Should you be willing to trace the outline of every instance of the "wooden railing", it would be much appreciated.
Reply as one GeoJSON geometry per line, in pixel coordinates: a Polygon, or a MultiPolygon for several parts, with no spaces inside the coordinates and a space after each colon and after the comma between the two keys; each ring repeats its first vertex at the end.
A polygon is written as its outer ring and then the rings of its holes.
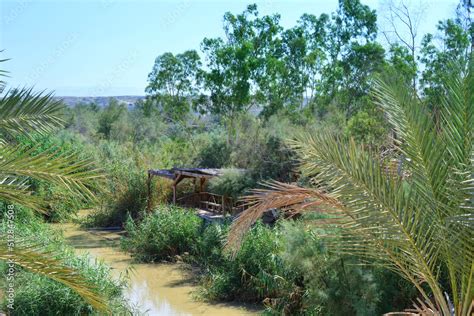
{"type": "Polygon", "coordinates": [[[181,205],[181,206],[198,208],[218,214],[237,214],[243,210],[243,206],[236,205],[235,201],[231,198],[220,195],[207,192],[199,192],[190,194],[177,199],[177,204],[181,205]]]}

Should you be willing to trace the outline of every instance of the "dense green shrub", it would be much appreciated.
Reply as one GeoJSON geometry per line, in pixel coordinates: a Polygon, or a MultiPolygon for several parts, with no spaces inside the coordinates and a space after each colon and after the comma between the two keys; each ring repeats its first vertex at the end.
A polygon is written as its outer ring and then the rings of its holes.
{"type": "Polygon", "coordinates": [[[76,134],[82,135],[90,139],[96,137],[97,132],[99,124],[98,120],[99,120],[98,114],[101,108],[97,105],[92,103],[89,104],[81,103],[71,107],[65,107],[64,111],[64,115],[66,119],[66,126],[68,130],[76,134]]]}
{"type": "Polygon", "coordinates": [[[351,136],[357,141],[363,143],[375,145],[382,143],[387,133],[386,125],[381,114],[377,115],[368,111],[360,111],[348,120],[346,129],[346,133],[351,136]]]}
{"type": "Polygon", "coordinates": [[[145,216],[143,220],[139,222],[135,222],[130,218],[125,225],[129,238],[123,239],[122,244],[123,248],[130,252],[137,260],[151,262],[158,260],[173,260],[175,256],[191,251],[193,244],[198,238],[201,225],[201,220],[191,211],[175,207],[160,206],[155,209],[153,213],[145,216]]]}
{"type": "MultiPolygon", "coordinates": [[[[203,294],[207,299],[214,300],[257,302],[263,302],[277,310],[293,313],[301,309],[302,289],[297,283],[302,276],[287,267],[279,255],[282,246],[281,241],[281,232],[277,229],[271,229],[258,222],[243,242],[241,249],[237,252],[233,258],[228,254],[224,254],[224,260],[216,263],[212,262],[206,267],[208,272],[203,278],[203,294]]],[[[220,248],[224,245],[220,244],[220,248]]]]}
{"type": "Polygon", "coordinates": [[[355,258],[349,257],[342,257],[334,253],[329,253],[317,235],[324,232],[316,231],[304,226],[304,221],[288,222],[283,224],[284,248],[281,255],[285,263],[291,269],[304,275],[304,286],[305,290],[304,303],[306,313],[321,315],[378,315],[395,310],[402,310],[408,307],[415,298],[416,290],[399,276],[389,271],[382,269],[366,266],[361,266],[355,258]]]}
{"type": "Polygon", "coordinates": [[[211,135],[209,142],[202,147],[197,154],[195,160],[196,166],[204,168],[222,168],[228,166],[230,162],[230,158],[232,151],[231,147],[227,143],[224,137],[220,137],[217,135],[211,135]]]}
{"type": "Polygon", "coordinates": [[[212,178],[209,183],[209,190],[213,193],[230,197],[236,199],[241,196],[249,189],[253,188],[256,184],[255,182],[246,171],[234,169],[227,169],[222,176],[218,177],[212,178]]]}
{"type": "Polygon", "coordinates": [[[120,120],[123,116],[128,114],[125,104],[121,104],[115,99],[111,98],[108,105],[101,111],[99,112],[98,121],[98,128],[97,132],[106,138],[110,137],[115,123],[120,120]]]}
{"type": "Polygon", "coordinates": [[[317,235],[324,232],[315,230],[305,226],[305,219],[291,222],[279,222],[272,229],[258,222],[244,239],[241,248],[233,255],[223,250],[230,222],[215,223],[206,225],[192,212],[181,208],[161,206],[154,213],[146,215],[141,222],[130,220],[126,226],[128,236],[122,240],[122,246],[139,260],[149,262],[160,260],[174,260],[176,255],[186,255],[181,257],[188,263],[198,265],[201,271],[201,295],[204,299],[214,301],[240,301],[264,304],[270,314],[339,315],[376,315],[395,310],[402,310],[410,305],[415,298],[416,290],[394,273],[381,269],[357,265],[355,258],[341,256],[329,252],[317,235]]]}
{"type": "Polygon", "coordinates": [[[225,222],[223,223],[214,223],[210,224],[200,231],[202,232],[197,239],[193,242],[191,253],[191,262],[198,265],[203,269],[205,274],[211,270],[213,266],[223,266],[228,259],[223,250],[223,246],[226,239],[229,226],[229,223],[225,222]]]}

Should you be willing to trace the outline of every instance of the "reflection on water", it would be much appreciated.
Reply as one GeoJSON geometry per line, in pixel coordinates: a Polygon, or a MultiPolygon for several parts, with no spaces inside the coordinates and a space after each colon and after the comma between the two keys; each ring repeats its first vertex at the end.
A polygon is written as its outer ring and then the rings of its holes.
{"type": "Polygon", "coordinates": [[[196,290],[196,284],[194,284],[191,272],[187,270],[181,264],[132,264],[130,256],[122,252],[117,248],[120,237],[116,232],[90,231],[81,230],[76,224],[61,224],[56,226],[63,231],[68,243],[76,249],[78,253],[88,252],[93,257],[103,261],[112,267],[115,276],[128,272],[130,276],[130,284],[127,290],[126,295],[132,304],[140,306],[140,310],[147,311],[147,315],[174,315],[178,316],[191,315],[227,315],[231,316],[244,315],[254,315],[258,312],[229,304],[209,304],[193,300],[191,293],[196,290]]]}

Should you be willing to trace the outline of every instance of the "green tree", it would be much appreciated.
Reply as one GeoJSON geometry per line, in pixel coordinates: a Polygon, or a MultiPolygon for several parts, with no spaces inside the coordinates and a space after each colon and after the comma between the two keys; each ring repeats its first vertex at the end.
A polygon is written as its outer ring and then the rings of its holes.
{"type": "Polygon", "coordinates": [[[98,133],[100,133],[106,138],[110,138],[113,124],[121,118],[121,116],[126,115],[127,110],[125,105],[120,103],[117,99],[111,98],[108,104],[99,114],[98,125],[99,123],[98,129],[98,133]]]}
{"type": "MultiPolygon", "coordinates": [[[[101,171],[95,167],[93,159],[82,159],[76,154],[70,152],[60,153],[54,146],[37,152],[41,144],[29,148],[22,145],[15,144],[11,140],[20,135],[24,135],[35,139],[31,135],[35,133],[45,136],[64,124],[59,114],[62,107],[61,103],[54,100],[50,94],[33,93],[31,89],[17,89],[4,92],[5,82],[0,79],[0,173],[3,179],[0,185],[0,199],[6,202],[19,205],[42,212],[46,210],[46,202],[40,196],[32,194],[28,186],[31,179],[46,181],[54,185],[67,189],[79,199],[93,200],[97,182],[102,178],[101,171]]],[[[101,311],[107,311],[106,303],[101,296],[87,280],[60,260],[55,259],[55,253],[45,253],[30,240],[16,241],[12,248],[7,236],[2,236],[0,243],[0,260],[7,261],[13,260],[14,264],[29,271],[43,275],[51,279],[64,284],[74,290],[92,306],[101,311]]],[[[6,73],[0,70],[0,76],[6,73]]]]}
{"type": "Polygon", "coordinates": [[[224,24],[225,38],[204,39],[201,45],[202,50],[206,56],[208,70],[204,74],[204,88],[209,95],[201,97],[199,104],[201,111],[210,113],[219,116],[226,123],[230,142],[235,131],[235,120],[239,115],[248,111],[252,105],[252,79],[258,64],[254,39],[256,35],[254,24],[258,13],[256,5],[249,5],[242,14],[234,15],[228,11],[224,16],[224,24]]]}
{"type": "Polygon", "coordinates": [[[326,61],[322,67],[320,89],[317,100],[320,108],[320,113],[324,113],[327,106],[337,98],[336,104],[345,111],[353,111],[359,98],[366,95],[369,85],[370,75],[379,68],[383,60],[383,49],[375,41],[377,30],[377,17],[375,11],[357,1],[340,0],[337,12],[332,14],[326,25],[325,38],[321,41],[326,55],[326,61]]]}
{"type": "Polygon", "coordinates": [[[324,229],[327,245],[342,253],[359,256],[369,262],[380,265],[398,273],[414,285],[422,297],[417,304],[418,312],[445,315],[472,315],[474,295],[474,218],[473,214],[474,94],[474,61],[467,70],[453,71],[443,87],[446,92],[442,97],[441,119],[438,126],[434,122],[431,114],[406,82],[399,82],[391,78],[376,83],[375,91],[376,101],[385,112],[398,137],[395,150],[403,157],[404,170],[397,176],[386,171],[376,153],[346,138],[328,133],[304,134],[291,144],[300,157],[302,165],[301,171],[310,178],[317,188],[306,188],[280,183],[269,184],[269,190],[257,190],[246,199],[252,206],[241,214],[233,224],[228,242],[229,247],[237,246],[243,234],[268,208],[288,208],[301,211],[313,210],[327,214],[322,220],[316,221],[316,226],[324,229]]]}
{"type": "Polygon", "coordinates": [[[148,84],[146,91],[152,99],[156,100],[161,108],[163,113],[172,121],[183,120],[191,109],[191,100],[196,94],[198,90],[198,84],[200,80],[201,66],[200,55],[194,50],[188,50],[181,54],[174,55],[168,52],[157,57],[152,70],[148,76],[148,84]]]}
{"type": "Polygon", "coordinates": [[[447,92],[444,88],[447,74],[452,73],[452,67],[458,65],[462,69],[467,64],[471,53],[474,27],[472,23],[466,26],[459,17],[457,18],[439,22],[437,27],[439,34],[439,44],[435,40],[435,36],[428,34],[423,37],[420,60],[424,67],[421,77],[420,84],[426,102],[431,109],[436,112],[439,108],[441,99],[447,92]]]}
{"type": "Polygon", "coordinates": [[[411,83],[416,80],[417,72],[417,66],[416,61],[411,53],[407,47],[400,45],[395,43],[395,44],[390,45],[387,58],[387,65],[392,68],[390,71],[394,72],[394,74],[403,78],[407,82],[411,83]]]}

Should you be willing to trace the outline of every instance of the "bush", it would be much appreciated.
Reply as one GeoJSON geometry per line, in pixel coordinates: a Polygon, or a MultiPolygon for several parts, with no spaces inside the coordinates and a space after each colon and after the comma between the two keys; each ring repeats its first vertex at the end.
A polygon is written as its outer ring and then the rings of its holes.
{"type": "Polygon", "coordinates": [[[210,138],[209,142],[202,147],[197,154],[195,159],[195,163],[198,167],[205,168],[222,168],[228,166],[230,162],[230,158],[232,151],[231,147],[227,143],[224,137],[214,135],[210,138]]]}
{"type": "Polygon", "coordinates": [[[350,257],[342,257],[334,253],[328,252],[322,241],[316,237],[318,233],[325,232],[314,231],[304,226],[304,221],[299,222],[287,222],[283,224],[284,247],[282,258],[288,267],[304,276],[304,287],[306,292],[304,298],[305,313],[321,315],[380,315],[395,310],[402,310],[408,307],[415,298],[416,292],[414,288],[409,286],[401,277],[391,272],[377,268],[359,265],[357,259],[350,257]]]}
{"type": "MultiPolygon", "coordinates": [[[[280,241],[282,237],[279,230],[269,228],[258,222],[243,241],[241,249],[237,252],[234,258],[229,257],[229,254],[225,254],[223,259],[213,262],[206,267],[208,272],[203,279],[202,293],[207,299],[214,300],[254,302],[263,302],[270,308],[288,313],[294,313],[301,309],[302,289],[299,285],[300,275],[287,267],[279,255],[282,245],[280,241]]],[[[222,249],[223,244],[219,244],[219,249],[222,249]]]]}
{"type": "Polygon", "coordinates": [[[174,260],[174,256],[182,254],[191,251],[193,244],[198,238],[201,225],[201,220],[191,211],[176,207],[168,206],[159,206],[152,214],[148,214],[141,222],[134,222],[131,218],[124,224],[129,237],[122,240],[122,247],[133,255],[139,261],[153,262],[159,260],[174,260]]]}
{"type": "Polygon", "coordinates": [[[376,115],[365,111],[359,111],[358,113],[351,117],[347,123],[346,134],[350,135],[357,141],[362,143],[374,145],[381,144],[386,136],[387,132],[383,118],[381,114],[376,115]]]}
{"type": "Polygon", "coordinates": [[[211,179],[209,183],[209,190],[213,193],[230,197],[236,199],[245,193],[249,189],[255,186],[255,183],[248,173],[234,169],[227,169],[222,176],[216,177],[211,179]]]}

